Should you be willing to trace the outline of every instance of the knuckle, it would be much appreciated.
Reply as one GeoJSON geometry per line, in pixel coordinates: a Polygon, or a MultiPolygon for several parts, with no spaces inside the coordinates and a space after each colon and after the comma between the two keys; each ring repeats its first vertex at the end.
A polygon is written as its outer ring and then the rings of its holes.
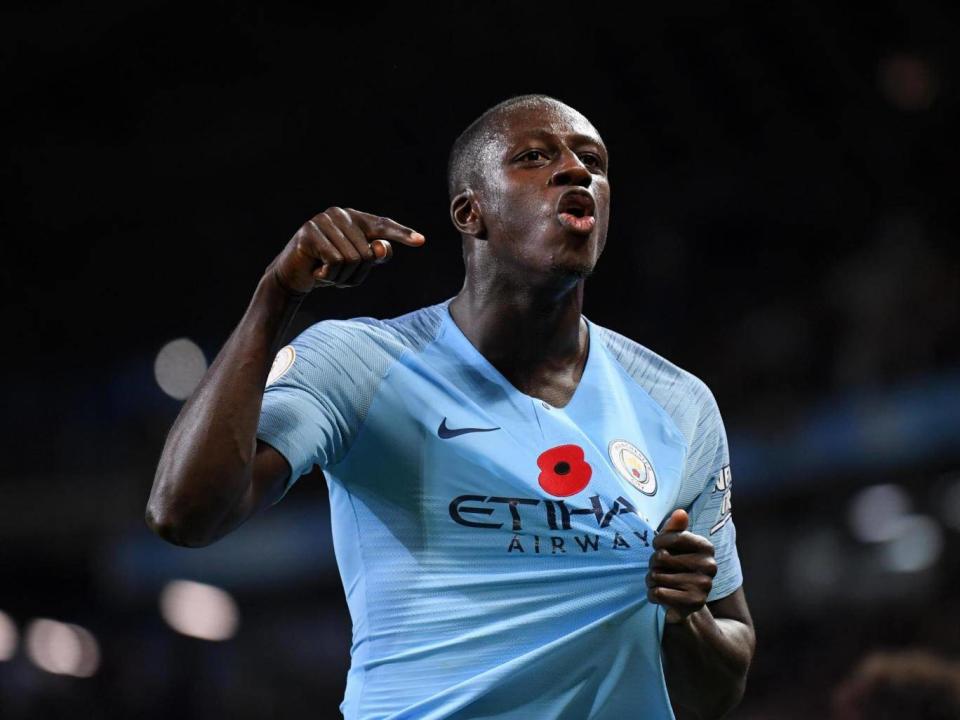
{"type": "Polygon", "coordinates": [[[312,255],[312,252],[315,246],[314,240],[305,232],[297,237],[294,249],[298,252],[304,255],[312,255]]]}
{"type": "Polygon", "coordinates": [[[329,214],[334,215],[349,224],[352,224],[352,219],[351,217],[344,208],[338,206],[329,208],[326,212],[329,214]]]}
{"type": "Polygon", "coordinates": [[[297,231],[294,236],[296,239],[301,240],[305,238],[309,238],[311,234],[317,231],[317,228],[311,219],[304,223],[297,231]]]}

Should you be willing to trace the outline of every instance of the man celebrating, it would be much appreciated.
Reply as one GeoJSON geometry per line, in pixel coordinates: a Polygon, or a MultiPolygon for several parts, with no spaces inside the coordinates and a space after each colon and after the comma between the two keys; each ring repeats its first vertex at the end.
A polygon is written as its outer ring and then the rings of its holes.
{"type": "Polygon", "coordinates": [[[393,319],[321,320],[277,352],[280,338],[304,296],[317,286],[354,287],[392,254],[391,240],[417,248],[425,237],[389,219],[335,206],[307,221],[268,268],[245,314],[174,424],[160,459],[146,520],[157,534],[178,545],[206,546],[281,498],[296,480],[318,465],[328,478],[336,555],[354,625],[351,666],[341,710],[346,718],[645,718],[720,718],[741,699],[754,644],[730,512],[730,471],[724,427],[713,396],[702,382],[644,347],[582,316],[584,282],[594,269],[606,242],[610,196],[607,149],[592,124],[577,111],[549,96],[525,94],[496,105],[471,124],[454,143],[449,164],[450,218],[463,239],[466,280],[457,296],[393,319]]]}

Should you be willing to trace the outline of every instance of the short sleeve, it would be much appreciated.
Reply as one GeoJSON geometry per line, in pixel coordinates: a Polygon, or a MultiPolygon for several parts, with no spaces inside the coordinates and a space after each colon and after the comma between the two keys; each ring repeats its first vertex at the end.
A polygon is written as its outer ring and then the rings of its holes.
{"type": "Polygon", "coordinates": [[[349,451],[353,439],[362,424],[377,387],[395,353],[384,352],[383,342],[378,342],[374,319],[325,320],[311,326],[277,354],[265,388],[256,437],[274,448],[288,461],[292,471],[280,500],[300,476],[310,472],[315,464],[325,469],[341,461],[349,451]]]}
{"type": "Polygon", "coordinates": [[[743,583],[742,572],[736,545],[736,532],[732,517],[732,484],[729,453],[724,425],[712,394],[707,393],[708,405],[705,411],[703,422],[698,424],[698,430],[688,462],[701,489],[689,510],[691,531],[708,539],[714,546],[718,569],[707,602],[720,599],[734,592],[743,583]]]}

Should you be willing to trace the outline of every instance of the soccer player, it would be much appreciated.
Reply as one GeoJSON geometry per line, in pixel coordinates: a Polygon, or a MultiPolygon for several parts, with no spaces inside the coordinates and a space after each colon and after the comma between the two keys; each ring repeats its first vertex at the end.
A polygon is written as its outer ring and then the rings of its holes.
{"type": "Polygon", "coordinates": [[[335,552],[353,623],[352,660],[341,710],[345,718],[657,719],[721,717],[741,699],[755,643],[730,515],[731,478],[725,432],[714,397],[703,382],[637,343],[582,316],[583,288],[605,246],[609,214],[608,151],[595,128],[582,114],[548,95],[524,95],[496,104],[470,125],[453,145],[448,168],[451,221],[462,238],[466,276],[457,296],[398,317],[319,321],[281,350],[279,340],[305,295],[316,287],[357,287],[375,265],[392,257],[391,241],[418,248],[426,238],[392,220],[349,208],[331,207],[305,223],[266,270],[243,317],[178,417],[163,449],[147,510],[147,523],[163,538],[180,546],[206,546],[281,499],[297,479],[319,465],[329,486],[335,552]]]}

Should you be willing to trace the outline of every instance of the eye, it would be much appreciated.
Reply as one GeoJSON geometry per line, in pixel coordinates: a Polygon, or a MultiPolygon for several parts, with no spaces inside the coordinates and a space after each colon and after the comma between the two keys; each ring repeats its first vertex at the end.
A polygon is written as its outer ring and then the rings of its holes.
{"type": "Polygon", "coordinates": [[[533,155],[537,155],[542,157],[546,157],[544,152],[536,149],[532,149],[520,155],[518,159],[528,158],[533,155]]]}
{"type": "Polygon", "coordinates": [[[598,156],[591,154],[584,154],[581,158],[584,163],[589,166],[597,168],[602,168],[602,162],[598,156]]]}

